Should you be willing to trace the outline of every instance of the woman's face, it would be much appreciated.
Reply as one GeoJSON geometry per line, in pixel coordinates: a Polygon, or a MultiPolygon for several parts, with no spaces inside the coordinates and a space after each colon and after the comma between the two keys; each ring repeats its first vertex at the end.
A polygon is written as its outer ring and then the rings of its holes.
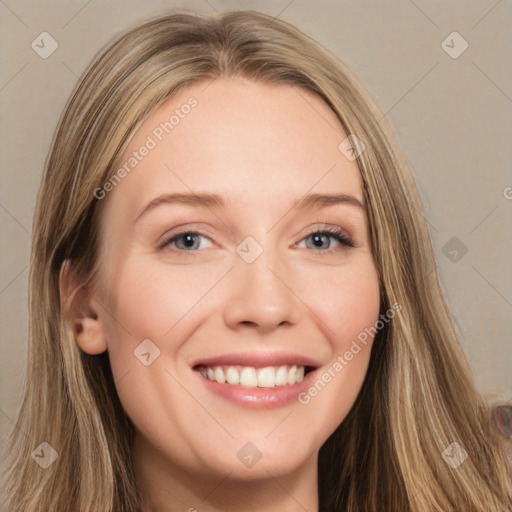
{"type": "Polygon", "coordinates": [[[116,169],[123,169],[97,195],[105,201],[101,227],[101,286],[93,297],[104,333],[119,397],[137,432],[137,453],[140,460],[166,471],[184,470],[195,475],[231,474],[231,478],[250,479],[281,475],[316,466],[318,450],[347,415],[361,387],[368,366],[372,337],[360,335],[375,325],[379,314],[379,287],[371,251],[358,167],[337,148],[346,136],[330,108],[314,94],[292,86],[263,84],[235,78],[219,78],[183,89],[146,120],[131,141],[116,169]]]}

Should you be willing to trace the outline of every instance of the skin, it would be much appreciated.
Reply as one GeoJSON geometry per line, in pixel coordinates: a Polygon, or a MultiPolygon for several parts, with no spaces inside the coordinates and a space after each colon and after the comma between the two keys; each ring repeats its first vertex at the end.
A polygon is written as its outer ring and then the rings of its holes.
{"type": "MultiPolygon", "coordinates": [[[[199,104],[104,198],[101,222],[101,274],[96,288],[75,293],[73,321],[79,348],[93,355],[108,349],[119,398],[136,429],[134,461],[138,482],[148,497],[148,511],[238,511],[275,511],[318,510],[317,469],[318,450],[349,412],[365,379],[372,339],[306,406],[294,401],[289,405],[267,410],[245,408],[207,391],[190,365],[200,357],[236,352],[290,351],[313,358],[319,365],[319,378],[367,327],[374,326],[379,314],[379,288],[369,240],[367,219],[364,210],[346,202],[320,208],[292,209],[292,202],[308,193],[347,194],[363,201],[361,179],[356,163],[347,159],[337,148],[346,136],[332,110],[315,94],[289,86],[262,84],[239,78],[218,78],[210,83],[196,83],[168,100],[140,127],[121,159],[121,165],[143,145],[154,129],[193,96],[199,104]],[[228,202],[225,207],[172,204],[161,205],[136,218],[150,201],[163,193],[192,192],[218,193],[228,202]],[[356,247],[349,247],[328,236],[319,249],[309,235],[327,226],[340,227],[351,237],[356,247]],[[262,254],[250,265],[236,253],[237,246],[250,235],[264,248],[262,254]],[[195,239],[199,248],[187,251],[182,240],[159,249],[162,239],[189,229],[205,235],[195,239]],[[147,367],[134,356],[134,349],[147,338],[160,349],[160,355],[147,367]],[[254,444],[263,456],[252,468],[246,467],[236,454],[248,441],[254,444]]],[[[72,277],[63,276],[63,293],[73,287],[72,277]]]]}

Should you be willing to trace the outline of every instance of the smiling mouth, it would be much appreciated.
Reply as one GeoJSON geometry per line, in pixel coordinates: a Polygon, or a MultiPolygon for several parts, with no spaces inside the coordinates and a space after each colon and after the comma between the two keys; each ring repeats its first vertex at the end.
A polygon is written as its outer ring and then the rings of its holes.
{"type": "Polygon", "coordinates": [[[302,382],[306,374],[313,370],[312,367],[297,365],[289,365],[269,366],[258,368],[249,366],[219,365],[210,366],[202,365],[198,365],[194,369],[200,372],[203,377],[220,384],[239,386],[246,388],[274,388],[293,385],[302,382]]]}

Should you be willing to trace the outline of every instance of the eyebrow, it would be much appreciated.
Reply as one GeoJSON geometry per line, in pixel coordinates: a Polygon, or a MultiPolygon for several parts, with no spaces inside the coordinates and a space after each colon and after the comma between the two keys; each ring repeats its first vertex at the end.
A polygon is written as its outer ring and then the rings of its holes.
{"type": "MultiPolygon", "coordinates": [[[[225,202],[221,195],[216,194],[196,193],[173,193],[159,196],[150,201],[142,210],[134,221],[136,222],[145,214],[159,206],[165,204],[181,204],[202,207],[220,208],[225,207],[225,202]]],[[[315,194],[309,194],[294,200],[289,209],[299,208],[303,209],[314,208],[318,209],[337,204],[346,204],[354,206],[364,211],[364,206],[362,202],[354,196],[346,194],[315,194]]]]}

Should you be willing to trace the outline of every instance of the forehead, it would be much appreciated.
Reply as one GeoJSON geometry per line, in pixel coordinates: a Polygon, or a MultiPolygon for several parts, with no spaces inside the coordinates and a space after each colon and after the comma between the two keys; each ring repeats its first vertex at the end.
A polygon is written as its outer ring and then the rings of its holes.
{"type": "Polygon", "coordinates": [[[239,78],[220,78],[193,84],[163,103],[139,128],[121,157],[116,169],[125,169],[122,180],[109,195],[109,201],[123,201],[135,208],[164,192],[213,192],[235,200],[275,202],[280,203],[287,197],[300,197],[308,192],[352,194],[362,199],[360,174],[356,163],[347,159],[337,148],[346,136],[335,114],[320,97],[302,88],[289,85],[262,83],[239,78]]]}

